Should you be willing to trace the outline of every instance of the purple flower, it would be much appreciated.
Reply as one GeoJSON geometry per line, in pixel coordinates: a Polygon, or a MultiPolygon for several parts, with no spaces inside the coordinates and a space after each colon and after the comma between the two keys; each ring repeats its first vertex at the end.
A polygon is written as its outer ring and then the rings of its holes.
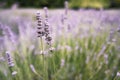
{"type": "Polygon", "coordinates": [[[37,26],[37,31],[38,37],[40,37],[44,36],[44,31],[43,27],[42,20],[40,13],[41,12],[37,12],[37,14],[36,18],[38,23],[37,26]]]}

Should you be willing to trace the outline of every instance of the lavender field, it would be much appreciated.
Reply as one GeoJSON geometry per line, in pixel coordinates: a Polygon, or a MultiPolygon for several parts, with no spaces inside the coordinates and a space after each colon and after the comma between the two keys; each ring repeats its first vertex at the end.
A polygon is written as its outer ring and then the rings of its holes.
{"type": "Polygon", "coordinates": [[[109,10],[99,9],[101,10],[90,9],[86,10],[86,9],[73,10],[69,9],[49,9],[46,8],[42,9],[18,9],[0,10],[0,80],[120,80],[120,23],[120,10],[109,10]]]}

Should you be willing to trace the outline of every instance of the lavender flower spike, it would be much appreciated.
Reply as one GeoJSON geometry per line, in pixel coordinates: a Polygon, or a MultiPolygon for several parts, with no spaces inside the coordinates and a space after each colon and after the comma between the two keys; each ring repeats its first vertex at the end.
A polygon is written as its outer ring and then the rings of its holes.
{"type": "Polygon", "coordinates": [[[44,31],[42,23],[42,19],[40,13],[41,12],[37,12],[37,17],[36,15],[37,23],[37,31],[38,37],[40,37],[44,36],[44,31]]]}
{"type": "Polygon", "coordinates": [[[13,67],[15,65],[11,56],[10,52],[7,51],[6,54],[7,59],[9,67],[13,67]]]}
{"type": "Polygon", "coordinates": [[[65,4],[65,15],[69,14],[68,13],[68,1],[65,1],[64,6],[65,4]]]}
{"type": "Polygon", "coordinates": [[[45,35],[45,39],[48,45],[51,46],[51,44],[52,36],[51,38],[50,34],[49,25],[50,27],[48,20],[48,11],[47,7],[44,8],[45,12],[45,18],[44,27],[45,35]]]}
{"type": "Polygon", "coordinates": [[[46,7],[44,7],[45,17],[46,20],[48,20],[48,8],[46,7]]]}

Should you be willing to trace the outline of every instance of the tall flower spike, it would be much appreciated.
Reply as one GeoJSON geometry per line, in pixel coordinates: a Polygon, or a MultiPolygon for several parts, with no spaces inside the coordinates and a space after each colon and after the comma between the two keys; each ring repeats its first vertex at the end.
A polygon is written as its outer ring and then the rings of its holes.
{"type": "Polygon", "coordinates": [[[13,67],[14,65],[13,59],[12,58],[10,54],[11,53],[7,51],[6,53],[6,57],[8,62],[9,67],[13,67]]]}
{"type": "Polygon", "coordinates": [[[15,76],[17,74],[17,70],[16,72],[13,67],[15,66],[13,65],[15,65],[11,56],[10,52],[7,51],[6,53],[6,57],[8,62],[9,68],[12,75],[13,76],[15,76]]]}
{"type": "Polygon", "coordinates": [[[65,4],[65,15],[69,14],[68,13],[68,1],[65,1],[64,6],[65,4]]]}
{"type": "Polygon", "coordinates": [[[44,7],[45,15],[45,19],[48,20],[48,8],[46,7],[44,7]]]}
{"type": "Polygon", "coordinates": [[[62,13],[61,17],[61,21],[63,25],[64,23],[64,15],[62,13]]]}
{"type": "Polygon", "coordinates": [[[64,10],[65,10],[64,14],[61,15],[61,21],[63,25],[65,22],[66,22],[68,13],[68,1],[65,1],[64,4],[64,10]]]}
{"type": "Polygon", "coordinates": [[[41,12],[37,12],[37,17],[36,15],[37,23],[37,31],[38,37],[40,37],[44,36],[44,31],[42,23],[42,19],[40,13],[41,12]]]}
{"type": "Polygon", "coordinates": [[[3,35],[7,37],[14,45],[15,41],[15,36],[9,26],[4,25],[2,26],[3,34],[3,35]]]}
{"type": "Polygon", "coordinates": [[[50,27],[48,20],[48,11],[47,7],[44,8],[45,14],[45,20],[44,27],[45,35],[45,39],[48,45],[51,46],[51,42],[52,38],[50,35],[49,25],[50,27]]]}

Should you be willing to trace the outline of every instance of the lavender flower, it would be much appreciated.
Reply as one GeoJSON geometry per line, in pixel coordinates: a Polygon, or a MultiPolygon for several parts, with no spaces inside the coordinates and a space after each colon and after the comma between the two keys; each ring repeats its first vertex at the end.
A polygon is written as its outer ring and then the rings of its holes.
{"type": "Polygon", "coordinates": [[[117,72],[117,77],[120,77],[120,72],[117,72]]]}
{"type": "Polygon", "coordinates": [[[64,15],[62,13],[61,18],[61,22],[63,25],[65,21],[64,20],[64,15]]]}
{"type": "Polygon", "coordinates": [[[40,13],[41,12],[37,12],[37,14],[36,18],[38,23],[37,26],[37,31],[38,37],[40,37],[44,36],[44,32],[42,23],[42,19],[40,13]]]}
{"type": "Polygon", "coordinates": [[[10,52],[7,51],[6,54],[7,59],[10,71],[13,77],[14,76],[17,74],[17,71],[13,70],[13,68],[15,65],[11,56],[10,52]]]}
{"type": "Polygon", "coordinates": [[[10,52],[7,51],[6,54],[7,59],[9,67],[13,67],[15,65],[11,56],[10,52]]]}
{"type": "Polygon", "coordinates": [[[50,31],[49,26],[50,26],[48,20],[48,14],[47,7],[44,8],[45,12],[45,16],[44,29],[45,37],[46,43],[50,46],[51,46],[51,42],[52,38],[50,35],[50,31]]]}
{"type": "Polygon", "coordinates": [[[61,63],[60,65],[62,68],[65,64],[65,60],[63,59],[61,59],[61,63]]]}
{"type": "Polygon", "coordinates": [[[114,36],[114,32],[115,33],[113,29],[111,29],[107,40],[109,42],[107,43],[112,42],[113,42],[114,38],[113,40],[114,36]]]}
{"type": "Polygon", "coordinates": [[[68,8],[68,1],[65,1],[64,4],[65,9],[65,13],[61,15],[61,22],[64,26],[65,20],[67,20],[68,8]]]}
{"type": "Polygon", "coordinates": [[[3,29],[3,26],[0,22],[0,29],[3,29]]]}
{"type": "Polygon", "coordinates": [[[12,76],[15,76],[17,73],[17,71],[13,71],[12,74],[12,76]]]}
{"type": "Polygon", "coordinates": [[[14,44],[15,42],[15,36],[11,30],[9,26],[3,25],[2,24],[1,28],[3,31],[3,35],[6,37],[8,37],[6,38],[14,44]]]}
{"type": "Polygon", "coordinates": [[[37,73],[33,65],[31,64],[30,63],[30,67],[33,73],[37,74],[37,73]]]}
{"type": "Polygon", "coordinates": [[[68,13],[68,1],[65,1],[64,6],[65,4],[65,15],[69,14],[68,13]]]}
{"type": "Polygon", "coordinates": [[[54,47],[50,47],[49,50],[51,52],[52,52],[56,49],[54,47]]]}
{"type": "Polygon", "coordinates": [[[48,8],[46,7],[44,7],[45,17],[46,21],[48,18],[48,8]]]}

